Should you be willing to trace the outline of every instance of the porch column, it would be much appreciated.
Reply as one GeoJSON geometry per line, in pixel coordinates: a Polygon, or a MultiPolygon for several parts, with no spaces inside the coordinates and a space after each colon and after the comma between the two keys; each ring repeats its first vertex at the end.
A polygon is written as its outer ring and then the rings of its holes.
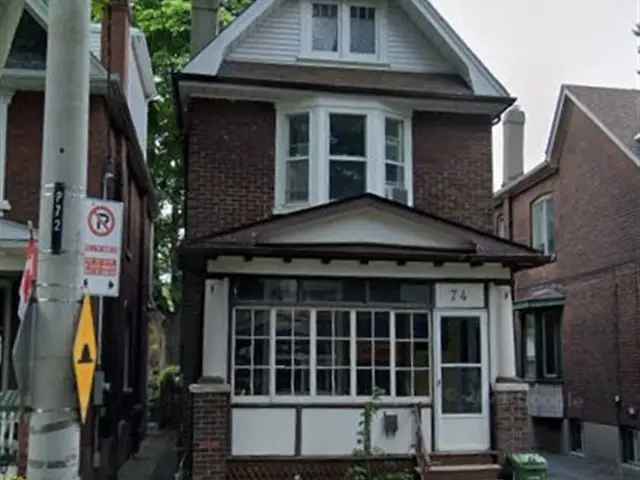
{"type": "Polygon", "coordinates": [[[229,278],[211,279],[205,281],[203,324],[202,377],[208,381],[212,381],[223,384],[227,383],[228,369],[229,309],[229,278]]]}
{"type": "Polygon", "coordinates": [[[511,287],[505,286],[491,285],[490,298],[490,306],[495,324],[496,346],[494,357],[497,364],[495,382],[493,386],[492,409],[492,415],[495,428],[495,447],[503,460],[506,454],[527,451],[530,447],[530,426],[527,401],[528,395],[528,385],[517,378],[514,324],[511,287]]]}

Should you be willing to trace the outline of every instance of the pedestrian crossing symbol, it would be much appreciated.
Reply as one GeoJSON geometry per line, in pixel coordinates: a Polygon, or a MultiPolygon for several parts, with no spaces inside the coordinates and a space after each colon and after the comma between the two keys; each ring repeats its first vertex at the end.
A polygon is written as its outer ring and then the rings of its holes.
{"type": "Polygon", "coordinates": [[[73,357],[74,369],[76,380],[78,399],[82,422],[85,424],[92,391],[96,364],[97,345],[91,303],[89,296],[84,297],[73,349],[73,357]]]}

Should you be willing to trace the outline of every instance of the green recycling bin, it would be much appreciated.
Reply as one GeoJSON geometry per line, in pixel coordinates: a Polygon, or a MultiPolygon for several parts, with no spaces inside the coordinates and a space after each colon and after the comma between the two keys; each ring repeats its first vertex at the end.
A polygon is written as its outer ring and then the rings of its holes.
{"type": "Polygon", "coordinates": [[[512,475],[506,478],[514,480],[548,480],[548,474],[547,461],[541,455],[528,453],[526,454],[515,454],[509,455],[507,465],[507,472],[512,475]]]}

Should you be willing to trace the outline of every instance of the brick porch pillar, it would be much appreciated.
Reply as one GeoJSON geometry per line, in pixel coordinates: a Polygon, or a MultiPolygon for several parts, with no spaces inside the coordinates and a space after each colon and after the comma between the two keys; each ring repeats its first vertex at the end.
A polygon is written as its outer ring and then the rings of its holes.
{"type": "Polygon", "coordinates": [[[530,438],[530,424],[527,401],[528,393],[528,385],[524,383],[495,383],[493,390],[493,411],[495,430],[495,448],[499,452],[501,461],[509,454],[529,451],[531,447],[530,438]]]}
{"type": "Polygon", "coordinates": [[[201,383],[191,385],[189,389],[191,394],[192,416],[192,480],[225,480],[226,474],[226,460],[230,452],[230,386],[222,383],[208,383],[202,380],[201,383]]]}

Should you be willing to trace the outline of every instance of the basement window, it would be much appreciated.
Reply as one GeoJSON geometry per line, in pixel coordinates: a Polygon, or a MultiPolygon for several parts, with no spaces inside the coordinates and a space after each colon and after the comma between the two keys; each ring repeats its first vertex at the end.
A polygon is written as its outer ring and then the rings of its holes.
{"type": "Polygon", "coordinates": [[[637,467],[640,467],[640,431],[627,428],[621,428],[622,456],[623,463],[637,467]]]}

